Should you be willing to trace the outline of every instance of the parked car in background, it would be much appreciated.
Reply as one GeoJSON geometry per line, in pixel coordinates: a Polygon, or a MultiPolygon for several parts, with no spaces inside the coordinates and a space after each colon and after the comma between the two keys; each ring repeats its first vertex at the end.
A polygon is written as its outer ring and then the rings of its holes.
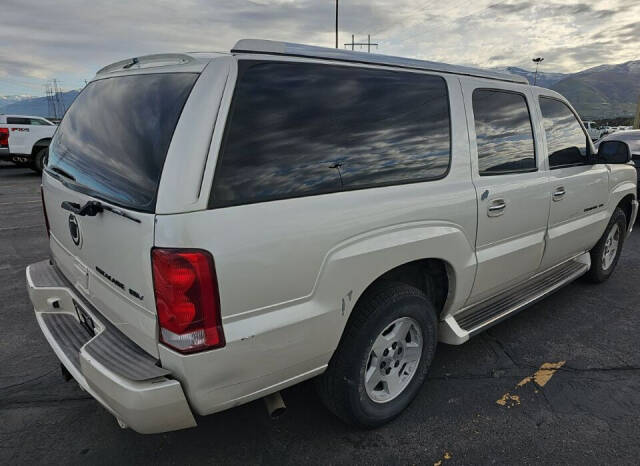
{"type": "Polygon", "coordinates": [[[51,259],[30,265],[25,274],[38,325],[67,372],[124,425],[146,434],[196,426],[196,418],[265,397],[272,408],[280,390],[315,376],[320,396],[331,411],[349,423],[372,428],[395,418],[414,398],[426,378],[438,341],[458,345],[582,275],[601,283],[612,275],[637,213],[636,176],[626,144],[604,141],[597,154],[574,109],[558,92],[529,85],[526,77],[410,59],[268,41],[241,40],[229,54],[169,54],[138,57],[105,66],[75,99],[54,137],[42,183],[51,259]]]}
{"type": "Polygon", "coordinates": [[[639,181],[640,179],[640,129],[638,130],[629,130],[619,131],[605,136],[596,142],[596,147],[597,149],[602,142],[612,140],[623,141],[629,145],[632,155],[632,160],[634,161],[636,169],[638,173],[639,181]]]}
{"type": "Polygon", "coordinates": [[[594,141],[600,138],[602,133],[602,129],[598,127],[594,121],[583,121],[583,123],[588,134],[592,141],[594,141]]]}
{"type": "Polygon", "coordinates": [[[37,172],[41,172],[47,156],[48,147],[57,128],[55,124],[43,117],[18,115],[0,115],[0,160],[6,160],[22,165],[27,165],[37,172]]]}

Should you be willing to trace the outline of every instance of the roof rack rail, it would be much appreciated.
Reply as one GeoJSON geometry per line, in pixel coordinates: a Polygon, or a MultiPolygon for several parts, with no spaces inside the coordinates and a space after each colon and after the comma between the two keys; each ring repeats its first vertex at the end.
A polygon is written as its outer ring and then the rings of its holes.
{"type": "Polygon", "coordinates": [[[320,47],[293,43],[253,39],[243,39],[238,41],[230,52],[236,54],[247,53],[305,57],[332,60],[381,65],[385,65],[402,68],[436,71],[438,72],[471,76],[525,84],[530,84],[526,78],[510,73],[479,69],[475,68],[407,58],[346,50],[320,47]]]}

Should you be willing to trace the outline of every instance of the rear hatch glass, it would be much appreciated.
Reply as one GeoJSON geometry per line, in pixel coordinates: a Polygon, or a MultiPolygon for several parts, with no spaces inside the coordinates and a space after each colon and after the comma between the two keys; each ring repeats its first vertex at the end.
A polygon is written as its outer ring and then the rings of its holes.
{"type": "Polygon", "coordinates": [[[198,75],[194,73],[161,73],[115,77],[94,81],[87,85],[74,102],[66,114],[49,149],[48,170],[53,176],[61,176],[73,182],[74,189],[123,207],[142,212],[153,212],[155,208],[156,194],[168,148],[179,116],[198,75]]]}

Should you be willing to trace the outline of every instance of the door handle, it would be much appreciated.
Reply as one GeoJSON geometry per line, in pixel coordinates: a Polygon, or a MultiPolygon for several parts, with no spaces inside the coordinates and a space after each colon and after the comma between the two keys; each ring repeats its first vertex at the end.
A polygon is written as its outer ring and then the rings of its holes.
{"type": "Polygon", "coordinates": [[[499,216],[503,214],[506,207],[506,203],[504,199],[496,199],[492,201],[491,202],[488,208],[488,216],[493,217],[499,216]]]}
{"type": "Polygon", "coordinates": [[[566,193],[564,187],[560,186],[553,192],[552,197],[554,201],[558,201],[562,200],[566,193]]]}

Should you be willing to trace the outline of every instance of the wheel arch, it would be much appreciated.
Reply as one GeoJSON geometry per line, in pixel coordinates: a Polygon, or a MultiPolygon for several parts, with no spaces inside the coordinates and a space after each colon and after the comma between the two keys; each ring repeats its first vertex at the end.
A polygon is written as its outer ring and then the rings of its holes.
{"type": "Polygon", "coordinates": [[[49,146],[51,141],[51,138],[43,138],[35,142],[32,148],[31,155],[34,156],[41,149],[49,146]]]}
{"type": "Polygon", "coordinates": [[[400,282],[414,287],[424,292],[436,309],[440,317],[450,296],[453,292],[455,284],[455,273],[452,265],[448,262],[440,258],[424,258],[408,262],[397,266],[389,270],[372,281],[361,294],[356,302],[356,304],[366,295],[377,287],[387,282],[400,282]]]}
{"type": "Polygon", "coordinates": [[[337,348],[344,332],[353,315],[353,311],[363,295],[383,281],[394,281],[409,284],[425,291],[438,311],[439,319],[443,319],[452,312],[463,307],[471,291],[476,272],[476,260],[473,242],[459,225],[440,221],[428,221],[394,226],[360,235],[337,246],[327,256],[316,286],[316,298],[324,309],[337,308],[335,334],[327,343],[327,350],[332,351],[337,348]],[[426,274],[431,280],[424,280],[426,274]]]}
{"type": "Polygon", "coordinates": [[[627,221],[627,227],[629,227],[629,221],[633,214],[633,201],[635,200],[635,196],[632,194],[627,194],[617,203],[616,207],[621,208],[625,214],[627,221]]]}

